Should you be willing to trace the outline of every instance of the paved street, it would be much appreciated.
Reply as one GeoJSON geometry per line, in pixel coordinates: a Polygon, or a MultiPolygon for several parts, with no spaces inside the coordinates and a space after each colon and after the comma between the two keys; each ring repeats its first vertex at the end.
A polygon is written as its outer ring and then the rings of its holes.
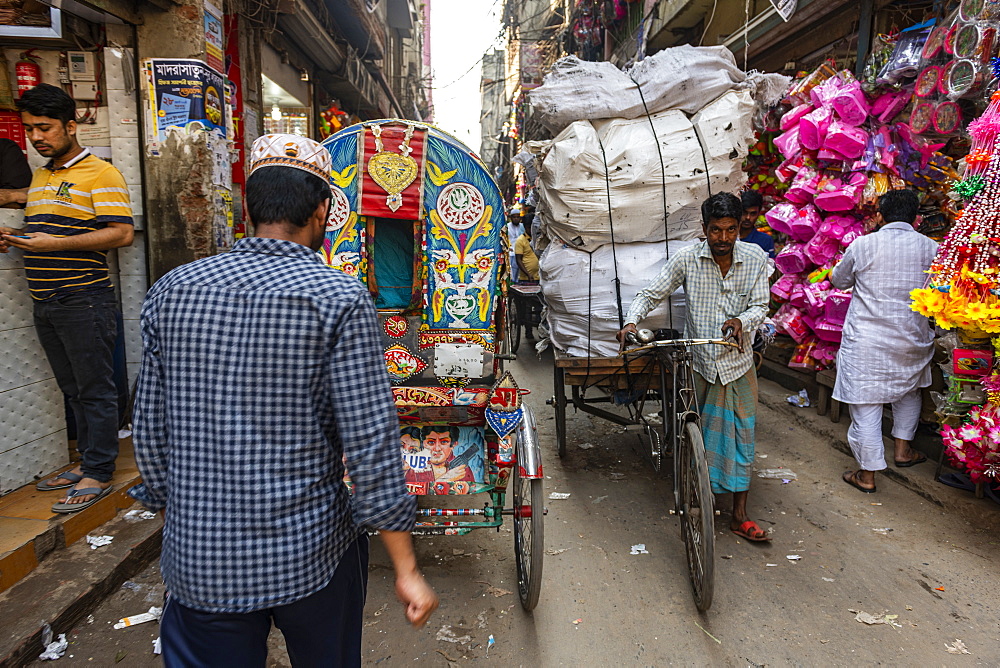
{"type": "MultiPolygon", "coordinates": [[[[878,495],[862,495],[838,480],[852,461],[781,413],[762,406],[758,424],[758,468],[786,466],[799,475],[796,482],[754,479],[750,516],[775,533],[772,546],[751,545],[729,533],[726,514],[718,518],[715,603],[707,614],[699,616],[691,598],[676,518],[668,515],[670,487],[638,454],[636,437],[595,419],[571,414],[569,454],[561,463],[555,452],[551,411],[544,402],[551,392],[550,356],[515,363],[514,372],[538,414],[545,458],[546,490],[572,494],[567,500],[548,500],[543,596],[533,616],[522,612],[516,598],[512,531],[417,539],[420,561],[443,603],[425,630],[407,628],[393,594],[390,564],[379,546],[373,550],[366,621],[365,665],[447,665],[480,662],[522,666],[805,665],[997,665],[1000,661],[1000,607],[993,593],[1000,509],[988,505],[970,521],[880,477],[878,495]],[[893,615],[897,626],[860,624],[851,610],[893,615]],[[961,639],[970,655],[948,654],[945,645],[961,639]],[[630,546],[643,542],[650,554],[630,555],[630,546]],[[486,652],[491,633],[496,644],[486,652]]],[[[158,635],[155,623],[122,630],[110,629],[120,616],[145,611],[158,596],[154,566],[134,581],[141,586],[119,592],[74,632],[73,643],[60,665],[111,665],[122,651],[122,666],[156,665],[149,642],[158,635]]],[[[766,398],[782,401],[789,392],[765,380],[761,391],[766,398]]],[[[275,637],[271,665],[289,665],[275,637]]],[[[931,463],[919,475],[931,476],[931,463]]]]}

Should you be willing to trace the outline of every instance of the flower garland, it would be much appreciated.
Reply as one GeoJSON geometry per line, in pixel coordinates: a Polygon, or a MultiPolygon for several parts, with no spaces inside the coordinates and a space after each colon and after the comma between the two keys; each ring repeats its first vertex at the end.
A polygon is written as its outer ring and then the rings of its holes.
{"type": "Polygon", "coordinates": [[[959,328],[974,334],[1000,335],[1000,205],[1000,135],[996,132],[1000,125],[1000,96],[995,95],[991,108],[995,125],[988,132],[986,123],[979,124],[977,131],[979,137],[993,137],[993,152],[987,156],[985,172],[973,176],[983,182],[965,209],[957,218],[953,229],[940,245],[937,255],[928,272],[931,276],[929,286],[911,292],[912,310],[935,319],[943,329],[959,328]]]}

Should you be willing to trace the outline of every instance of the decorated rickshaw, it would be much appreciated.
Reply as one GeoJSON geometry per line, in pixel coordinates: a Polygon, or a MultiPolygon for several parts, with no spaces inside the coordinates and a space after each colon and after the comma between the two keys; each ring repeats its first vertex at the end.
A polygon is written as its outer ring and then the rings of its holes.
{"type": "Polygon", "coordinates": [[[512,516],[519,595],[523,607],[530,611],[538,602],[542,562],[543,476],[534,417],[511,373],[503,369],[505,344],[507,243],[504,237],[505,213],[500,192],[482,162],[455,138],[427,124],[395,119],[363,122],[339,131],[322,142],[332,156],[332,203],[322,254],[327,264],[357,278],[368,287],[379,313],[383,333],[384,355],[401,424],[401,455],[408,491],[449,507],[427,507],[428,501],[420,503],[415,534],[461,535],[478,528],[500,528],[506,515],[512,516]],[[480,505],[468,495],[480,495],[480,505]]]}

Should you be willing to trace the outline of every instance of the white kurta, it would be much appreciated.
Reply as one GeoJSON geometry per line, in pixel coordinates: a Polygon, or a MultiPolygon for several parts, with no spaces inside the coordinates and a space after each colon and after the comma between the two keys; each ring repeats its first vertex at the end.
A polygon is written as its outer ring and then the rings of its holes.
{"type": "Polygon", "coordinates": [[[853,288],[853,296],[843,329],[843,341],[837,357],[837,376],[832,398],[848,404],[880,404],[893,402],[914,389],[928,386],[931,382],[930,363],[933,352],[933,332],[928,319],[911,310],[909,292],[926,284],[926,273],[936,253],[937,243],[917,232],[908,223],[894,222],[883,226],[878,232],[859,238],[850,245],[830,276],[831,284],[842,289],[853,288]]]}

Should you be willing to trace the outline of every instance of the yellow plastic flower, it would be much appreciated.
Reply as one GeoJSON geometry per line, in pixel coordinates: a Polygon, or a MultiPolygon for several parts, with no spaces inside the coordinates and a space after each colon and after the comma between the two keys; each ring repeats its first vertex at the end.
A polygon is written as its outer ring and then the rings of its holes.
{"type": "Polygon", "coordinates": [[[967,318],[978,321],[983,321],[989,317],[989,308],[981,302],[971,302],[965,309],[965,314],[967,318]]]}

